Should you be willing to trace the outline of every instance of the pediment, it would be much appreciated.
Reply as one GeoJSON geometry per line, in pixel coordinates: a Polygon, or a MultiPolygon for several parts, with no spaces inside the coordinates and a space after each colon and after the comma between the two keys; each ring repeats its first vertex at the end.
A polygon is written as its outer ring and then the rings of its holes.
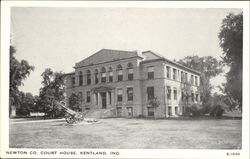
{"type": "Polygon", "coordinates": [[[125,51],[117,50],[103,49],[99,51],[85,59],[77,63],[76,62],[76,67],[88,66],[91,65],[98,64],[106,62],[113,61],[121,59],[133,57],[137,57],[138,56],[137,51],[125,51]]]}

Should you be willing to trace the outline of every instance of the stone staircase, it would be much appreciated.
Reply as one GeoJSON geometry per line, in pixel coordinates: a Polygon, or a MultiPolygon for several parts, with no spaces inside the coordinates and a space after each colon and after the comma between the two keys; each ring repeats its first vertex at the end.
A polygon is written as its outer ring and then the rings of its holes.
{"type": "Polygon", "coordinates": [[[89,110],[86,112],[85,113],[84,117],[87,118],[96,118],[98,119],[103,118],[116,117],[116,112],[115,110],[117,109],[113,108],[109,108],[111,109],[95,109],[89,110]]]}

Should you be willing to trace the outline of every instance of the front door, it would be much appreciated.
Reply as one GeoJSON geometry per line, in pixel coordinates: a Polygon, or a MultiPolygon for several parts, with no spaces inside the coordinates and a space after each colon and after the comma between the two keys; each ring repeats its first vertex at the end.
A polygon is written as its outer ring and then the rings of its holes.
{"type": "Polygon", "coordinates": [[[107,105],[106,99],[107,101],[106,96],[106,92],[101,92],[103,93],[99,93],[101,94],[102,102],[102,109],[106,109],[107,105]]]}

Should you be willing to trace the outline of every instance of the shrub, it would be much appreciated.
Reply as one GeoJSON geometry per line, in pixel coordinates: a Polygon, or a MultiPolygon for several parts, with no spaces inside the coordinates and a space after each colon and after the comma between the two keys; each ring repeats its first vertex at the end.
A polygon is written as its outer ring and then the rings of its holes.
{"type": "Polygon", "coordinates": [[[202,115],[200,114],[202,114],[200,110],[201,110],[200,106],[195,104],[194,105],[186,107],[185,111],[185,115],[193,116],[197,117],[202,115]]]}
{"type": "Polygon", "coordinates": [[[214,106],[213,106],[210,112],[210,116],[214,116],[219,117],[223,115],[224,111],[225,111],[223,106],[219,104],[218,104],[214,106]]]}

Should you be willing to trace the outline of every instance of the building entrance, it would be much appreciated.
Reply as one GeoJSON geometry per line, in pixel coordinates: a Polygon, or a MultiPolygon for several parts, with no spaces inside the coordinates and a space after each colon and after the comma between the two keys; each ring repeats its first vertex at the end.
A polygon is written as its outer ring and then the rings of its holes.
{"type": "Polygon", "coordinates": [[[107,107],[107,101],[106,96],[106,92],[100,92],[102,103],[102,109],[106,109],[107,107]]]}

